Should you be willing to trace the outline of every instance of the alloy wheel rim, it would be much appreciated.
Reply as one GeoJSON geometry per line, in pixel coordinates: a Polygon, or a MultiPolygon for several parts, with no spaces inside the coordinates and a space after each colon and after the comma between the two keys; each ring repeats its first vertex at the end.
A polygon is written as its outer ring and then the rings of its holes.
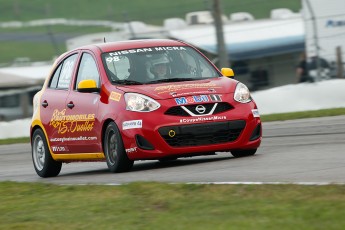
{"type": "Polygon", "coordinates": [[[108,150],[109,160],[112,165],[114,165],[116,163],[117,159],[117,150],[118,146],[117,145],[116,136],[114,132],[112,130],[109,134],[108,143],[108,150]]]}
{"type": "Polygon", "coordinates": [[[34,140],[33,155],[33,157],[36,168],[40,171],[43,169],[45,161],[45,149],[43,141],[41,137],[40,136],[36,136],[34,140]]]}

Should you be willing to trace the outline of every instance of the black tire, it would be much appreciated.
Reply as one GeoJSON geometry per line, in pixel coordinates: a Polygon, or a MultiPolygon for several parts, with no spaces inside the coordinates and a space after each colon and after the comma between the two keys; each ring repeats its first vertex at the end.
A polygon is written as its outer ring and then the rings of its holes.
{"type": "Polygon", "coordinates": [[[31,144],[32,142],[32,158],[34,167],[36,172],[39,176],[44,178],[49,177],[54,177],[58,175],[60,173],[62,165],[62,162],[56,161],[52,158],[50,151],[48,147],[47,141],[43,132],[41,129],[36,129],[33,134],[32,137],[31,144]]]}
{"type": "Polygon", "coordinates": [[[125,151],[121,135],[119,130],[114,122],[110,122],[107,127],[104,134],[103,146],[107,164],[110,171],[114,173],[120,172],[124,172],[128,171],[132,168],[134,161],[130,160],[127,155],[125,151]]]}
{"type": "Polygon", "coordinates": [[[251,156],[255,154],[257,150],[258,149],[251,149],[249,150],[241,150],[231,151],[231,154],[235,157],[237,158],[242,157],[251,156]]]}

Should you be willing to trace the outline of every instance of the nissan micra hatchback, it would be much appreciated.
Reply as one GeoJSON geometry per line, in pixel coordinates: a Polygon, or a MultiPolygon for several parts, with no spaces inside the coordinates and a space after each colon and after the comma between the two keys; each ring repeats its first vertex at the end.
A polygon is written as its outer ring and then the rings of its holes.
{"type": "Polygon", "coordinates": [[[31,139],[33,166],[40,177],[50,177],[59,175],[63,163],[78,161],[106,161],[108,167],[111,172],[121,172],[130,170],[135,160],[157,159],[161,161],[225,151],[230,152],[235,157],[249,156],[255,153],[260,144],[262,136],[260,116],[257,107],[245,85],[233,79],[233,71],[229,68],[224,68],[220,71],[202,54],[195,48],[180,41],[164,40],[137,40],[90,45],[75,49],[60,56],[56,61],[42,89],[34,96],[34,109],[31,127],[31,139]]]}

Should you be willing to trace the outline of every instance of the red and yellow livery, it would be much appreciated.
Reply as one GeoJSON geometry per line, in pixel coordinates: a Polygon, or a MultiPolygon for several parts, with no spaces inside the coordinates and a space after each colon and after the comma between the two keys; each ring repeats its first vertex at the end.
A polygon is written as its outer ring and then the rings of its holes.
{"type": "Polygon", "coordinates": [[[220,151],[229,151],[236,157],[254,155],[260,144],[262,135],[260,118],[257,107],[245,85],[233,79],[232,69],[224,68],[220,71],[202,54],[192,46],[179,41],[163,40],[138,40],[85,46],[68,52],[60,56],[55,63],[41,91],[34,96],[34,110],[31,128],[31,138],[33,162],[37,174],[42,177],[56,176],[60,173],[62,162],[81,161],[106,161],[111,172],[120,172],[130,170],[135,160],[155,159],[162,160],[213,153],[220,151]]]}

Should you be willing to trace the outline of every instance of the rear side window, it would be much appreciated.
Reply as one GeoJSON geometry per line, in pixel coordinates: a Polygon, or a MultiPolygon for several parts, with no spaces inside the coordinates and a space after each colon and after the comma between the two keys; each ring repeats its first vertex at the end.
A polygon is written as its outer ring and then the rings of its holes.
{"type": "Polygon", "coordinates": [[[58,79],[61,71],[62,65],[61,63],[58,68],[56,70],[52,78],[50,83],[49,88],[57,88],[58,79]]]}
{"type": "Polygon", "coordinates": [[[60,64],[56,70],[53,76],[49,85],[49,88],[62,89],[68,89],[72,78],[73,71],[75,64],[77,56],[77,54],[73,54],[75,55],[72,55],[67,58],[62,62],[60,64]]]}

